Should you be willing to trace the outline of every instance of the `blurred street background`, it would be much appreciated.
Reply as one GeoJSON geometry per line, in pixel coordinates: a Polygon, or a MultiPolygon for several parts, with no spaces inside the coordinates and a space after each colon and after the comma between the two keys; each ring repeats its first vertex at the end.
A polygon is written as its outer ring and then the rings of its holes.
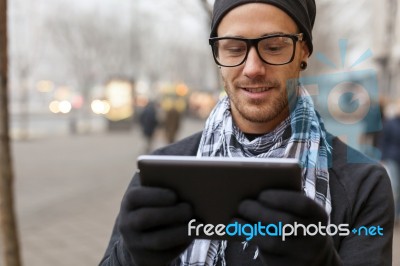
{"type": "MultiPolygon", "coordinates": [[[[134,128],[130,131],[108,134],[98,134],[38,139],[27,141],[16,141],[12,144],[15,158],[17,210],[24,265],[35,266],[82,266],[97,265],[102,257],[109,240],[114,220],[119,210],[119,206],[124,192],[136,169],[136,159],[145,147],[145,142],[141,141],[141,133],[140,128],[134,128]]],[[[199,131],[203,125],[203,121],[188,119],[183,122],[178,138],[199,131]]],[[[166,144],[166,138],[162,131],[157,131],[154,143],[155,148],[166,144]]]]}
{"type": "MultiPolygon", "coordinates": [[[[130,131],[126,131],[121,133],[68,136],[53,138],[37,139],[29,141],[14,141],[13,148],[15,159],[17,208],[24,265],[33,266],[84,266],[97,265],[102,257],[108,242],[114,221],[118,211],[120,202],[127,185],[136,169],[136,159],[145,147],[145,143],[140,141],[141,133],[139,128],[134,128],[130,131]]],[[[201,129],[204,123],[202,120],[185,119],[178,135],[179,139],[201,129]]],[[[394,266],[400,265],[400,228],[399,223],[395,230],[394,249],[394,266]]],[[[157,131],[154,147],[165,145],[166,141],[162,131],[157,131]]]]}
{"type": "MultiPolygon", "coordinates": [[[[97,265],[105,250],[123,193],[136,168],[136,156],[182,138],[201,129],[208,114],[223,93],[221,81],[208,44],[210,16],[213,0],[119,0],[57,0],[11,0],[8,7],[9,37],[10,130],[15,173],[16,207],[24,266],[97,265]]],[[[314,52],[304,73],[306,87],[313,96],[329,130],[339,135],[350,144],[378,159],[382,151],[378,145],[383,122],[400,115],[400,5],[398,0],[382,0],[336,1],[318,0],[317,5],[317,17],[313,33],[314,52]],[[321,89],[322,84],[333,85],[326,90],[321,89]],[[340,107],[332,110],[332,104],[340,107]]],[[[400,228],[397,224],[395,235],[394,265],[400,265],[400,228]]]]}

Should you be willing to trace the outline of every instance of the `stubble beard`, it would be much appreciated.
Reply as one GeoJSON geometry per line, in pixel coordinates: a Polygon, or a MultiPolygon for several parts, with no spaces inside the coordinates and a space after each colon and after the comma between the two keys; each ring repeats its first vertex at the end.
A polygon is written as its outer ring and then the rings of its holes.
{"type": "Polygon", "coordinates": [[[234,92],[234,90],[240,90],[234,86],[230,86],[229,84],[225,82],[225,89],[231,102],[231,108],[235,109],[239,114],[241,116],[248,121],[254,123],[266,123],[274,120],[274,119],[282,114],[282,112],[288,112],[288,96],[286,93],[286,89],[281,89],[280,85],[274,89],[279,90],[279,96],[272,99],[268,102],[264,100],[251,100],[251,102],[240,99],[234,92]]]}

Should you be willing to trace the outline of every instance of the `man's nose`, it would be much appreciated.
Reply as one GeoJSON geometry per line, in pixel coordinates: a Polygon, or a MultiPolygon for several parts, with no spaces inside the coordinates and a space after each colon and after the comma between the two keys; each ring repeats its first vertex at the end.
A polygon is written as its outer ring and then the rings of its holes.
{"type": "Polygon", "coordinates": [[[261,75],[265,75],[265,64],[261,59],[258,54],[255,47],[251,47],[249,51],[249,53],[245,62],[244,63],[244,67],[243,71],[245,76],[249,78],[254,78],[261,75]]]}

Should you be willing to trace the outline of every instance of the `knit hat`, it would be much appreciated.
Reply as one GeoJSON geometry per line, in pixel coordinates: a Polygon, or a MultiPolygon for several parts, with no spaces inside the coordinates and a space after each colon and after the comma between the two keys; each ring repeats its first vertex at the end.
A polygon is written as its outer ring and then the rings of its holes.
{"type": "Polygon", "coordinates": [[[264,3],[268,4],[273,5],[279,8],[289,15],[295,22],[304,36],[311,54],[313,50],[312,37],[312,29],[314,24],[316,13],[316,9],[315,0],[215,0],[212,19],[211,26],[211,32],[210,37],[217,37],[217,28],[222,19],[229,11],[238,6],[249,3],[264,3]]]}

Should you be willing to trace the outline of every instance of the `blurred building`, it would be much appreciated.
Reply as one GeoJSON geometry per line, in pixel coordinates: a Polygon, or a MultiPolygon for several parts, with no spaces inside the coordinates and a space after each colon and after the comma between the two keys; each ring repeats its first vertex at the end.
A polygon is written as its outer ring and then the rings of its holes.
{"type": "Polygon", "coordinates": [[[391,53],[393,57],[392,63],[390,67],[391,68],[391,72],[393,76],[392,88],[392,91],[395,91],[396,98],[399,99],[400,97],[400,75],[398,75],[398,74],[400,70],[400,4],[398,0],[390,0],[395,7],[395,13],[393,14],[394,18],[393,21],[394,21],[393,25],[395,34],[393,40],[393,47],[391,53]]]}
{"type": "Polygon", "coordinates": [[[134,92],[134,88],[133,84],[130,80],[124,79],[111,79],[105,86],[105,99],[103,102],[106,107],[102,108],[107,111],[103,113],[107,119],[108,123],[108,130],[127,130],[131,129],[133,122],[135,107],[134,92]]]}
{"type": "MultiPolygon", "coordinates": [[[[77,120],[78,128],[105,129],[102,117],[96,113],[114,112],[105,100],[92,95],[94,87],[103,86],[106,80],[117,75],[127,76],[138,81],[148,79],[151,84],[161,80],[173,83],[181,80],[192,90],[184,97],[168,96],[164,102],[167,107],[177,99],[179,107],[204,118],[214,103],[213,95],[219,87],[216,70],[207,40],[209,27],[208,18],[204,12],[187,12],[202,9],[199,0],[183,1],[123,1],[117,4],[109,0],[67,1],[38,0],[34,2],[27,0],[13,0],[9,4],[10,50],[10,105],[13,127],[21,131],[31,130],[47,134],[54,130],[66,131],[67,121],[77,120]],[[54,82],[51,89],[39,90],[36,85],[42,80],[54,82]],[[53,97],[60,87],[71,87],[69,96],[53,97]],[[93,101],[94,114],[89,112],[78,116],[78,105],[85,109],[93,101]],[[163,8],[154,8],[158,3],[163,8]],[[52,113],[48,108],[52,104],[52,113]],[[62,114],[58,110],[68,112],[62,114]]],[[[380,92],[387,98],[400,98],[400,77],[397,73],[400,67],[400,24],[398,0],[361,0],[357,1],[337,0],[318,0],[317,5],[318,12],[314,30],[315,48],[307,74],[317,75],[331,71],[349,71],[349,67],[369,48],[373,56],[356,67],[375,69],[379,76],[380,92]],[[315,55],[320,52],[330,59],[338,68],[333,69],[317,60],[315,55]],[[343,63],[338,41],[346,38],[348,47],[343,63]]],[[[148,102],[147,95],[137,92],[134,109],[139,110],[148,102]]]]}
{"type": "Polygon", "coordinates": [[[381,1],[367,0],[353,1],[339,0],[335,1],[321,0],[317,2],[317,15],[314,30],[314,53],[311,59],[312,63],[308,72],[312,74],[318,74],[322,72],[337,71],[348,71],[360,69],[372,68],[378,73],[380,90],[381,96],[390,97],[400,97],[400,78],[397,74],[400,66],[400,30],[399,5],[398,0],[387,0],[381,1]],[[319,61],[315,55],[320,52],[325,55],[337,67],[335,69],[319,61]],[[353,66],[353,64],[368,48],[372,52],[372,56],[360,64],[353,66]],[[346,40],[345,54],[339,44],[339,40],[346,40]]]}
{"type": "Polygon", "coordinates": [[[347,143],[356,148],[365,151],[373,146],[370,140],[366,141],[365,135],[368,134],[372,136],[381,130],[382,124],[380,105],[383,99],[395,100],[400,97],[400,78],[397,74],[400,66],[400,25],[398,0],[386,0],[382,1],[366,0],[353,1],[339,0],[333,1],[321,0],[317,2],[317,15],[313,33],[314,45],[314,52],[310,59],[309,69],[302,75],[309,80],[302,83],[311,87],[313,97],[329,131],[343,138],[347,143]]]}

